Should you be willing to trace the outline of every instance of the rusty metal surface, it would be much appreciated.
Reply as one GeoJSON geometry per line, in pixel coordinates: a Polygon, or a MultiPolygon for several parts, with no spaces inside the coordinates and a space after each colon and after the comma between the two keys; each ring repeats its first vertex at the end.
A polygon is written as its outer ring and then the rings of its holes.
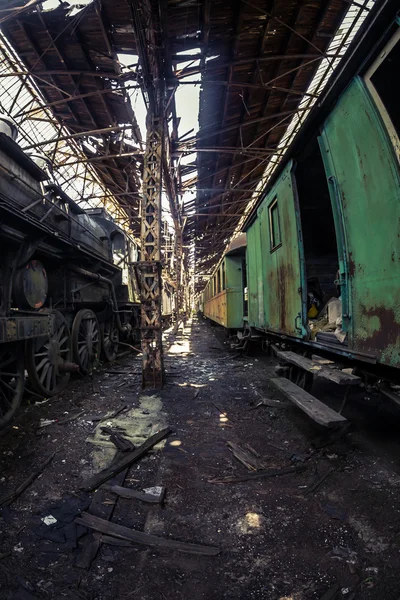
{"type": "Polygon", "coordinates": [[[146,151],[144,163],[143,188],[143,196],[141,210],[141,245],[142,259],[139,265],[141,276],[141,340],[143,357],[142,362],[142,388],[162,388],[164,376],[163,363],[161,306],[162,292],[161,267],[161,161],[163,137],[163,119],[154,118],[149,123],[146,141],[146,151]]]}
{"type": "Polygon", "coordinates": [[[46,314],[42,315],[35,313],[31,313],[23,316],[0,317],[0,343],[7,342],[13,342],[43,336],[51,335],[54,327],[54,319],[52,315],[46,314]]]}
{"type": "Polygon", "coordinates": [[[259,254],[257,259],[258,271],[249,281],[249,290],[251,325],[279,333],[301,338],[306,336],[305,308],[301,291],[304,287],[304,275],[302,265],[302,248],[299,243],[295,193],[292,176],[292,164],[289,163],[282,175],[266,197],[258,212],[258,219],[248,231],[248,244],[253,243],[250,238],[257,233],[255,228],[259,228],[260,236],[258,241],[256,236],[254,243],[254,252],[259,254]],[[280,243],[274,246],[271,236],[271,230],[270,207],[276,202],[279,217],[280,243]]]}
{"type": "Polygon", "coordinates": [[[334,200],[340,203],[345,233],[345,252],[347,256],[347,294],[349,298],[348,316],[343,315],[348,325],[349,349],[376,355],[379,362],[394,367],[400,366],[400,238],[399,234],[400,212],[400,181],[399,168],[388,133],[383,126],[378,113],[362,79],[354,81],[344,94],[327,121],[324,131],[327,140],[332,173],[337,182],[338,196],[334,200]]]}

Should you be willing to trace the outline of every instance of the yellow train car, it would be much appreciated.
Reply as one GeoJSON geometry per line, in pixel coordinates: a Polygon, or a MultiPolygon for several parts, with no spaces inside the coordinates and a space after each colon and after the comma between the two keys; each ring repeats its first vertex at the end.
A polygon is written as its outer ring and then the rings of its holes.
{"type": "Polygon", "coordinates": [[[246,279],[246,265],[245,261],[246,243],[246,234],[240,234],[231,243],[227,251],[224,255],[207,284],[201,295],[200,304],[200,309],[205,317],[219,324],[229,330],[237,330],[243,328],[243,320],[246,313],[245,301],[246,279]]]}

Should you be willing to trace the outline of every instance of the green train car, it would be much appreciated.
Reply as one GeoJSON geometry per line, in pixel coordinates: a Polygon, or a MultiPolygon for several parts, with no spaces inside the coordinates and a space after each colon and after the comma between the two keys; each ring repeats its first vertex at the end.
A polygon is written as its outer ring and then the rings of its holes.
{"type": "Polygon", "coordinates": [[[244,229],[247,233],[248,337],[261,331],[271,339],[284,342],[287,349],[311,356],[311,352],[348,359],[385,379],[399,382],[400,352],[400,94],[398,83],[400,68],[400,19],[397,14],[398,2],[379,2],[353,46],[353,50],[326,95],[310,115],[279,170],[269,182],[262,198],[245,223],[244,229]]]}
{"type": "MultiPolygon", "coordinates": [[[[225,255],[203,294],[203,313],[226,328],[239,330],[236,347],[246,348],[252,340],[262,338],[274,351],[283,364],[282,371],[292,382],[275,381],[277,387],[285,388],[293,401],[296,392],[291,385],[309,390],[315,374],[345,386],[345,400],[351,385],[360,383],[364,379],[377,384],[382,393],[400,404],[399,390],[392,385],[400,383],[400,90],[398,83],[400,68],[400,20],[397,1],[388,0],[375,4],[325,95],[313,109],[280,166],[269,181],[264,192],[242,227],[247,236],[246,261],[237,290],[242,299],[230,305],[218,283],[218,270],[230,263],[229,252],[225,255]]],[[[344,420],[338,414],[336,424],[344,420]]]]}
{"type": "Polygon", "coordinates": [[[246,240],[246,234],[239,234],[231,243],[200,296],[199,309],[205,317],[222,326],[230,333],[242,329],[244,324],[244,316],[247,311],[245,296],[246,264],[245,260],[246,240]]]}

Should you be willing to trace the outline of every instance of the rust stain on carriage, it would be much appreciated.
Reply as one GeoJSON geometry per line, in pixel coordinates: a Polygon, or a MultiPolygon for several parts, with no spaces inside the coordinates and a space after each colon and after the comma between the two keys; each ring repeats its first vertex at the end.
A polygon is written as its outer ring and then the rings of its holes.
{"type": "Polygon", "coordinates": [[[355,332],[355,345],[357,350],[368,352],[380,352],[380,362],[393,366],[398,366],[400,363],[400,355],[399,351],[400,343],[400,309],[396,312],[383,306],[369,308],[361,304],[359,311],[359,318],[361,323],[364,322],[368,323],[369,327],[367,334],[365,337],[359,332],[355,332]]]}

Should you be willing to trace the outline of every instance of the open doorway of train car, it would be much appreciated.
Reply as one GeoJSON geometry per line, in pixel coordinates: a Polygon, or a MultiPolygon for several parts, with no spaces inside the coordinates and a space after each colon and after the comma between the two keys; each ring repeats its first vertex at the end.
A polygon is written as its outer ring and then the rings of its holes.
{"type": "MultiPolygon", "coordinates": [[[[303,240],[305,266],[307,289],[307,311],[309,322],[316,322],[329,300],[340,297],[340,290],[337,286],[337,277],[339,264],[337,243],[334,220],[328,184],[325,170],[317,138],[314,138],[299,156],[297,162],[295,172],[303,240]]],[[[334,303],[338,318],[341,313],[340,301],[330,303],[332,316],[334,303]]]]}

